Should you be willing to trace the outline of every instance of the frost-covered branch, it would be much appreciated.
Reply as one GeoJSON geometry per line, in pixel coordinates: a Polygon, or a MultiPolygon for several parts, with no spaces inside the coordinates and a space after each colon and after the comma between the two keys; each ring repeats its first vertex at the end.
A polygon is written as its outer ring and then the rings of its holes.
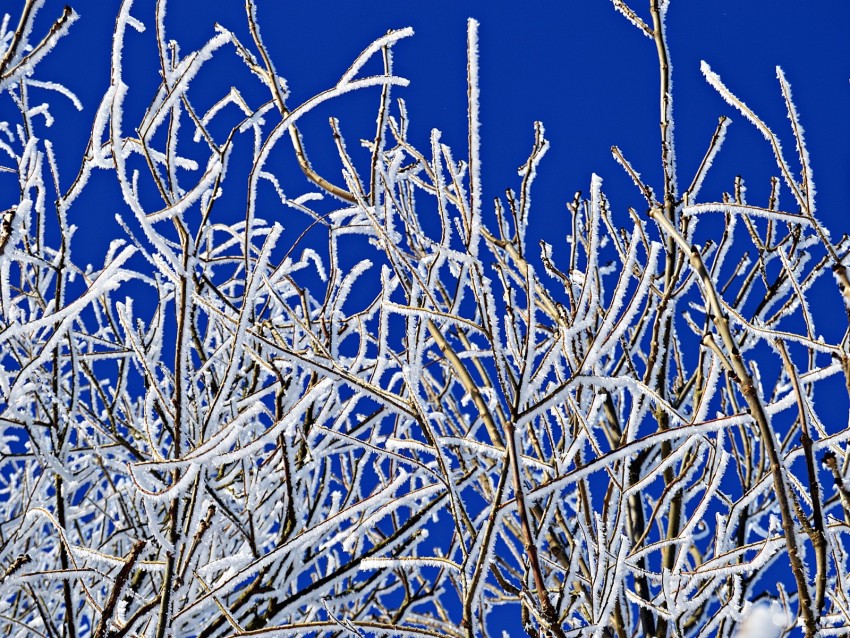
{"type": "Polygon", "coordinates": [[[170,29],[165,4],[124,2],[118,12],[110,51],[110,81],[92,115],[87,147],[68,181],[59,138],[35,116],[54,118],[51,101],[30,107],[34,90],[77,104],[72,78],[42,78],[39,64],[60,37],[74,37],[70,10],[38,41],[34,17],[42,3],[26,1],[16,28],[8,17],[0,37],[0,146],[15,182],[0,204],[0,628],[5,636],[126,636],[365,635],[478,637],[498,634],[510,613],[531,636],[745,636],[764,609],[785,631],[798,624],[807,636],[841,634],[848,628],[848,427],[834,418],[850,383],[848,338],[821,337],[823,306],[839,318],[850,290],[845,265],[850,239],[833,242],[815,214],[814,176],[787,80],[779,75],[801,171],[794,177],[775,134],[705,67],[709,82],[765,135],[780,174],[765,202],[748,202],[743,176],[725,193],[707,193],[729,129],[724,115],[708,142],[691,154],[696,173],[680,193],[674,132],[669,2],[613,3],[655,46],[660,74],[660,172],[611,149],[636,189],[609,197],[598,174],[568,204],[570,233],[565,242],[533,242],[543,210],[536,186],[551,143],[540,122],[528,131],[528,158],[503,198],[485,204],[488,136],[479,116],[489,99],[479,85],[478,22],[467,24],[467,132],[459,151],[436,129],[420,147],[409,132],[416,108],[392,99],[404,86],[406,28],[386,33],[340,70],[337,83],[297,104],[285,79],[291,60],[278,60],[262,36],[263,13],[248,1],[243,25],[217,25],[198,46],[184,50],[170,29]],[[74,231],[84,216],[105,208],[118,212],[111,242],[97,259],[74,231]],[[319,105],[333,113],[324,141],[304,134],[319,105]],[[305,148],[333,148],[316,166],[337,166],[336,183],[309,162],[305,148]],[[121,197],[104,206],[92,176],[110,180],[121,197]],[[354,90],[374,100],[366,115],[339,99],[354,90]],[[346,138],[364,116],[370,132],[359,147],[346,138]],[[129,50],[146,50],[150,64],[128,63],[129,50]],[[786,189],[798,210],[779,207],[786,189]]]}

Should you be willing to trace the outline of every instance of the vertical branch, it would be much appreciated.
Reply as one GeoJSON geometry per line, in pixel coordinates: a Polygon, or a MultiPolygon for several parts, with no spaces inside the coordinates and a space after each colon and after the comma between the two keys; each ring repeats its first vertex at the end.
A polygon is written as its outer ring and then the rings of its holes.
{"type": "MultiPolygon", "coordinates": [[[[665,39],[664,14],[666,9],[659,0],[650,0],[652,30],[621,2],[615,2],[615,7],[647,35],[651,35],[656,46],[659,68],[659,116],[661,139],[661,157],[663,177],[663,200],[660,204],[666,219],[675,224],[676,197],[675,152],[673,133],[670,53],[665,39]]],[[[649,354],[643,381],[663,397],[667,396],[667,381],[670,364],[670,344],[674,337],[673,312],[675,308],[674,290],[677,276],[676,269],[678,257],[676,244],[671,237],[667,237],[663,287],[653,320],[649,354]]],[[[643,511],[643,495],[639,489],[629,495],[629,529],[633,543],[644,536],[646,523],[643,511]]],[[[652,636],[666,636],[666,621],[659,617],[656,621],[649,607],[641,605],[639,612],[643,633],[652,636]]],[[[679,532],[681,512],[681,497],[677,494],[671,503],[666,532],[666,539],[676,538],[679,532]]],[[[636,576],[636,592],[648,602],[651,595],[647,580],[643,574],[636,576]]],[[[630,483],[636,483],[640,478],[643,459],[634,459],[630,462],[629,475],[630,483]]],[[[660,431],[669,429],[669,417],[660,405],[653,411],[660,431]]],[[[664,569],[671,569],[675,560],[675,546],[666,546],[662,551],[664,569]]],[[[673,468],[669,466],[664,473],[665,484],[669,486],[675,479],[673,468]]],[[[664,459],[672,453],[669,440],[661,443],[661,454],[664,459]]],[[[651,191],[644,187],[644,195],[651,195],[651,191]]],[[[632,170],[633,179],[641,183],[632,170]]]]}
{"type": "Polygon", "coordinates": [[[825,601],[825,593],[827,573],[827,550],[819,480],[817,476],[817,465],[813,449],[813,442],[810,431],[808,415],[808,410],[800,384],[797,371],[787,352],[786,348],[782,340],[776,339],[774,343],[781,357],[792,384],[797,401],[801,431],[801,441],[805,458],[812,502],[813,526],[803,525],[815,549],[816,568],[815,581],[815,611],[819,617],[822,613],[825,601]]]}
{"type": "Polygon", "coordinates": [[[517,436],[514,420],[507,420],[505,434],[508,456],[508,463],[510,464],[518,516],[519,516],[523,543],[533,581],[537,598],[541,613],[546,625],[545,629],[557,638],[566,638],[560,625],[556,610],[551,602],[542,571],[535,541],[535,534],[529,519],[529,512],[525,500],[520,463],[516,440],[517,436]]]}
{"type": "MultiPolygon", "coordinates": [[[[261,38],[259,27],[256,17],[256,8],[253,0],[246,0],[246,7],[249,29],[265,66],[265,74],[267,83],[272,92],[274,101],[282,117],[286,118],[290,112],[285,102],[284,97],[276,71],[261,38]]],[[[289,132],[299,166],[307,179],[330,194],[349,203],[356,203],[356,197],[345,189],[335,185],[317,173],[312,167],[307,156],[299,130],[295,125],[289,125],[289,132]]]]}
{"type": "Polygon", "coordinates": [[[671,68],[668,49],[665,36],[664,14],[666,10],[660,7],[660,0],[650,0],[650,9],[653,25],[653,37],[656,47],[659,65],[660,81],[659,85],[660,97],[660,124],[662,151],[662,162],[664,177],[664,212],[668,219],[675,222],[674,218],[676,199],[675,151],[673,131],[673,117],[672,113],[673,103],[671,87],[671,68]]]}
{"type": "Polygon", "coordinates": [[[475,597],[479,592],[481,579],[485,578],[485,572],[488,565],[489,553],[492,547],[499,517],[499,513],[511,465],[506,461],[502,467],[490,510],[484,529],[479,532],[479,552],[463,602],[463,617],[460,625],[465,628],[468,638],[474,638],[473,606],[475,597]]]}
{"type": "Polygon", "coordinates": [[[469,209],[470,218],[467,231],[467,249],[473,257],[477,255],[477,247],[481,218],[481,200],[482,194],[481,175],[479,95],[478,50],[478,22],[470,18],[468,22],[467,69],[468,115],[469,189],[470,204],[469,209]]]}
{"type": "MultiPolygon", "coordinates": [[[[378,185],[380,181],[378,177],[378,168],[385,141],[391,88],[391,84],[383,84],[378,113],[375,137],[373,141],[372,154],[370,169],[370,180],[369,203],[373,206],[378,205],[378,185]]],[[[382,55],[385,76],[389,77],[392,73],[392,53],[389,47],[385,45],[382,49],[382,55]]]]}
{"type": "MultiPolygon", "coordinates": [[[[60,409],[60,400],[62,389],[61,371],[63,367],[61,359],[61,339],[57,341],[52,353],[51,402],[51,411],[53,454],[61,458],[68,434],[70,415],[63,415],[60,409]]],[[[67,257],[69,248],[67,242],[69,234],[63,223],[63,216],[58,214],[61,231],[60,247],[56,270],[55,295],[56,308],[63,308],[65,304],[65,297],[67,257]]],[[[64,604],[64,621],[68,638],[76,638],[76,620],[74,616],[74,599],[69,579],[62,580],[64,604]]],[[[66,501],[63,476],[57,472],[54,477],[54,484],[56,504],[56,513],[63,535],[67,529],[66,501]]],[[[68,570],[70,566],[70,557],[65,543],[61,543],[59,549],[60,565],[63,570],[68,570]]],[[[57,322],[53,329],[58,332],[61,328],[61,322],[57,322]]],[[[74,347],[74,343],[69,343],[70,348],[74,347]]]]}
{"type": "Polygon", "coordinates": [[[92,634],[92,638],[106,638],[111,635],[108,629],[109,623],[114,615],[117,604],[133,568],[146,544],[146,540],[139,540],[134,543],[125,561],[116,577],[112,588],[103,608],[100,619],[92,634]]]}
{"type": "MultiPolygon", "coordinates": [[[[176,312],[176,340],[173,369],[174,381],[174,394],[172,402],[174,410],[173,443],[173,458],[179,459],[182,453],[184,428],[189,420],[186,410],[189,399],[186,385],[189,375],[188,365],[189,361],[188,345],[191,333],[189,324],[192,320],[191,306],[193,297],[192,282],[193,275],[191,267],[193,259],[191,252],[192,242],[188,233],[180,221],[176,217],[173,222],[179,234],[182,252],[180,277],[177,294],[175,298],[176,312]]],[[[172,498],[167,511],[167,526],[169,547],[166,551],[165,568],[160,596],[160,607],[155,637],[163,638],[170,624],[172,596],[176,572],[177,545],[180,534],[179,515],[181,497],[178,493],[172,498]]],[[[171,470],[172,485],[177,485],[180,479],[181,473],[177,467],[171,470]]]]}
{"type": "Polygon", "coordinates": [[[732,334],[726,314],[697,247],[691,247],[661,211],[654,207],[649,214],[677,243],[689,256],[691,266],[699,275],[707,306],[719,335],[730,356],[729,361],[733,378],[745,400],[758,429],[768,459],[775,492],[780,511],[787,552],[797,587],[799,603],[799,613],[803,618],[806,638],[813,638],[817,633],[818,625],[813,608],[805,566],[799,554],[795,521],[789,496],[790,491],[785,474],[785,469],[770,421],[751,375],[743,360],[736,340],[732,334]]]}

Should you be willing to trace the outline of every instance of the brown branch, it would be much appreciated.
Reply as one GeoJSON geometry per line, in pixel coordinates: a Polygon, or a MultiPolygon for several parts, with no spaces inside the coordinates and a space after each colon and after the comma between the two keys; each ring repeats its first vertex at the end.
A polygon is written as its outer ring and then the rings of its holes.
{"type": "Polygon", "coordinates": [[[0,583],[1,583],[11,576],[21,568],[32,561],[31,557],[27,552],[16,557],[0,578],[0,583]]]}
{"type": "Polygon", "coordinates": [[[535,535],[529,520],[529,513],[525,501],[521,470],[519,462],[519,454],[516,447],[516,433],[514,424],[512,420],[507,420],[505,434],[508,459],[511,469],[517,511],[520,521],[523,545],[529,562],[529,567],[533,580],[542,618],[546,625],[544,629],[552,634],[557,638],[565,638],[555,609],[551,602],[542,571],[535,542],[535,535]]]}
{"type": "MultiPolygon", "coordinates": [[[[356,197],[347,190],[337,186],[327,180],[317,173],[312,167],[307,156],[299,130],[294,124],[288,127],[298,164],[305,176],[316,185],[330,194],[350,203],[356,203],[356,197]]],[[[282,117],[286,118],[290,112],[285,103],[273,64],[262,42],[259,32],[259,28],[254,15],[255,10],[253,0],[249,0],[246,4],[246,10],[250,32],[265,65],[265,76],[274,96],[275,102],[282,117]]]]}
{"type": "Polygon", "coordinates": [[[38,9],[36,0],[27,0],[18,25],[13,35],[12,42],[0,62],[0,79],[7,80],[15,75],[16,71],[29,65],[32,60],[37,60],[42,50],[46,48],[57,35],[75,16],[74,12],[70,6],[65,6],[63,12],[40,42],[10,70],[9,66],[13,59],[17,55],[22,44],[22,38],[28,29],[28,25],[34,17],[38,9]]]}
{"type": "Polygon", "coordinates": [[[108,626],[115,611],[116,606],[126,583],[134,566],[146,544],[146,540],[138,540],[133,545],[121,568],[116,576],[113,586],[103,608],[100,619],[92,634],[92,638],[111,638],[111,632],[108,632],[108,626]]]}
{"type": "Polygon", "coordinates": [[[769,462],[775,493],[779,507],[789,560],[798,591],[799,613],[803,619],[806,638],[814,638],[818,630],[818,624],[813,610],[806,569],[799,555],[794,518],[790,500],[784,465],[780,456],[776,439],[767,414],[739,350],[738,345],[733,335],[723,306],[697,248],[691,247],[659,209],[654,208],[649,211],[650,216],[688,254],[691,266],[699,275],[702,285],[703,294],[714,324],[723,343],[730,355],[730,360],[735,376],[735,380],[748,406],[759,431],[769,462]]]}
{"type": "Polygon", "coordinates": [[[813,527],[806,526],[806,532],[814,546],[816,563],[815,586],[815,612],[820,616],[823,612],[827,574],[827,549],[826,544],[824,518],[822,510],[820,485],[817,475],[817,467],[809,425],[808,411],[800,385],[797,371],[788,354],[784,342],[777,338],[774,343],[782,359],[791,382],[796,397],[801,427],[801,441],[805,457],[812,503],[813,519],[813,527]]]}
{"type": "Polygon", "coordinates": [[[179,588],[184,581],[186,572],[192,558],[204,535],[211,525],[213,516],[215,515],[216,509],[215,505],[211,504],[208,508],[205,517],[199,523],[198,528],[192,539],[192,543],[183,560],[183,564],[179,574],[175,580],[175,588],[179,588]]]}

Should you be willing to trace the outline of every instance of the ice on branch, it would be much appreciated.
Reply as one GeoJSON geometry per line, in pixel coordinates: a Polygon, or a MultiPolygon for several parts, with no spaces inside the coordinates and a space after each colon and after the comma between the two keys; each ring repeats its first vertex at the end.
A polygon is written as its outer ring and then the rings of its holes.
{"type": "Polygon", "coordinates": [[[785,74],[777,72],[801,169],[792,172],[771,129],[703,65],[707,81],[769,140],[780,174],[760,201],[741,154],[738,179],[719,187],[706,175],[726,166],[721,146],[734,131],[723,116],[705,147],[676,146],[668,33],[683,28],[665,0],[613,4],[644,35],[661,71],[659,163],[610,150],[635,187],[622,191],[586,166],[590,189],[559,203],[537,183],[563,143],[555,123],[536,123],[519,175],[495,175],[501,133],[482,126],[493,102],[486,83],[488,21],[466,23],[466,112],[455,118],[465,132],[434,130],[427,102],[406,104],[412,29],[387,30],[351,61],[322,50],[340,80],[312,95],[296,81],[295,65],[311,65],[316,51],[280,57],[279,42],[295,29],[326,27],[275,21],[274,8],[247,0],[244,16],[176,23],[174,4],[121,2],[109,43],[86,43],[112,65],[98,100],[87,98],[67,65],[41,66],[60,38],[76,38],[72,10],[48,17],[48,3],[26,0],[0,26],[0,177],[8,180],[0,225],[0,636],[94,636],[380,635],[472,638],[500,633],[590,638],[804,635],[845,635],[850,624],[847,386],[850,356],[845,331],[849,238],[835,242],[814,215],[813,170],[800,122],[816,116],[796,110],[785,74]],[[681,195],[674,150],[697,170],[681,195]],[[90,123],[73,156],[70,116],[90,123]]]}

